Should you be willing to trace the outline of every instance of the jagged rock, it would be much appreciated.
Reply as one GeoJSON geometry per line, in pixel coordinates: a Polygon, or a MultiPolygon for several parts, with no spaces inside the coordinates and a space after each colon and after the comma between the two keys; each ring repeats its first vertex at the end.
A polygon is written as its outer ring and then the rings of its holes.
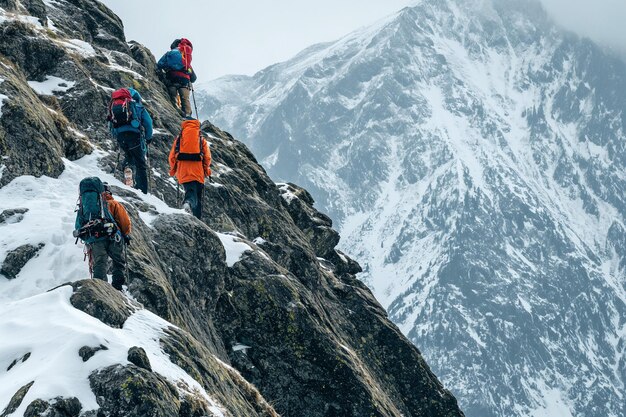
{"type": "Polygon", "coordinates": [[[20,406],[24,398],[34,383],[34,381],[32,381],[25,385],[18,390],[13,396],[6,407],[0,415],[0,417],[6,417],[10,415],[16,411],[20,406]]]}
{"type": "Polygon", "coordinates": [[[0,226],[4,223],[18,223],[23,220],[24,214],[28,212],[28,208],[18,208],[16,209],[12,209],[4,210],[0,215],[0,226]]]}
{"type": "Polygon", "coordinates": [[[109,284],[100,280],[84,280],[69,284],[75,289],[70,299],[71,304],[76,308],[98,319],[109,326],[117,328],[122,328],[126,320],[139,306],[130,301],[122,295],[109,284]]]}
{"type": "Polygon", "coordinates": [[[15,366],[19,363],[22,363],[26,361],[30,358],[31,354],[32,353],[28,352],[20,358],[19,359],[15,359],[9,366],[8,365],[7,372],[9,371],[15,366]]]}
{"type": "Polygon", "coordinates": [[[80,413],[82,409],[82,405],[77,398],[56,398],[50,402],[49,402],[38,399],[30,403],[25,412],[23,417],[79,417],[80,413]]]}
{"type": "Polygon", "coordinates": [[[133,364],[148,371],[152,371],[152,367],[151,367],[149,359],[144,349],[140,347],[130,347],[127,357],[127,360],[133,364]]]}
{"type": "Polygon", "coordinates": [[[138,367],[125,367],[118,365],[95,371],[89,378],[90,386],[96,397],[102,413],[110,417],[141,417],[148,416],[171,417],[179,417],[180,403],[176,388],[161,376],[157,374],[138,367]]]}
{"type": "Polygon", "coordinates": [[[9,252],[4,260],[0,269],[0,273],[9,279],[15,279],[21,270],[31,259],[35,257],[40,250],[45,246],[42,242],[37,247],[29,244],[21,246],[9,252]]]}
{"type": "Polygon", "coordinates": [[[82,358],[83,362],[86,362],[92,357],[99,351],[104,350],[108,350],[107,346],[101,345],[97,347],[93,347],[85,346],[81,347],[78,354],[82,358]]]}

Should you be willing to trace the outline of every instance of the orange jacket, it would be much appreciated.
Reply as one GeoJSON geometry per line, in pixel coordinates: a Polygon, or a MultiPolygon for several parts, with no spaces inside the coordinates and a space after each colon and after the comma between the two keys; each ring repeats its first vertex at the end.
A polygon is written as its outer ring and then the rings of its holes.
{"type": "Polygon", "coordinates": [[[112,195],[108,193],[103,193],[107,202],[109,211],[114,218],[120,230],[124,236],[128,236],[131,232],[131,222],[129,217],[124,207],[120,203],[113,199],[112,195]]]}
{"type": "MultiPolygon", "coordinates": [[[[176,176],[180,184],[196,181],[203,184],[205,177],[211,176],[211,153],[206,139],[203,135],[202,140],[202,145],[203,161],[189,161],[177,160],[176,147],[177,137],[173,142],[169,156],[170,172],[170,176],[176,176]]],[[[187,120],[182,123],[183,131],[187,128],[194,128],[199,129],[201,123],[197,120],[187,120]]]]}

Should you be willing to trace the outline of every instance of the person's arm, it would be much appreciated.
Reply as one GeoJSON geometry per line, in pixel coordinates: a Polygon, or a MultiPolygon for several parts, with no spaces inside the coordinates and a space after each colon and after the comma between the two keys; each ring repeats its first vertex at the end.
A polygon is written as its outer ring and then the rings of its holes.
{"type": "Polygon", "coordinates": [[[160,70],[164,70],[167,69],[167,54],[169,53],[166,53],[160,58],[157,64],[157,68],[160,70]]]}
{"type": "Polygon", "coordinates": [[[153,134],[153,122],[151,117],[147,110],[143,107],[142,115],[142,119],[141,123],[144,128],[144,132],[146,140],[149,142],[151,141],[153,134]]]}
{"type": "Polygon", "coordinates": [[[124,236],[129,236],[132,230],[131,221],[125,209],[119,202],[113,200],[109,202],[110,210],[120,230],[124,236]]]}
{"type": "Polygon", "coordinates": [[[177,162],[175,152],[176,142],[178,139],[177,137],[173,142],[172,147],[170,151],[169,158],[170,171],[169,174],[171,176],[175,176],[176,174],[176,166],[177,162]]]}
{"type": "Polygon", "coordinates": [[[205,177],[210,177],[212,173],[211,168],[210,169],[212,158],[210,149],[208,145],[208,141],[203,137],[203,163],[204,173],[205,177]]]}
{"type": "Polygon", "coordinates": [[[79,208],[79,210],[76,215],[75,226],[75,230],[79,230],[82,226],[82,217],[79,208]]]}

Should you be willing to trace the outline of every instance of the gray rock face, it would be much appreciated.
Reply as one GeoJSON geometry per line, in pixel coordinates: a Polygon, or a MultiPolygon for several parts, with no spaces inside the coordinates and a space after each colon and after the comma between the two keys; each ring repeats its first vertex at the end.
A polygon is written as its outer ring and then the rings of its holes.
{"type": "Polygon", "coordinates": [[[22,402],[24,398],[32,386],[34,382],[33,381],[22,387],[14,394],[9,403],[0,415],[0,417],[6,417],[14,413],[18,409],[22,402]]]}
{"type": "Polygon", "coordinates": [[[23,217],[26,212],[28,212],[28,209],[22,208],[13,209],[5,210],[0,214],[0,225],[7,223],[17,223],[23,220],[23,217]]]}
{"type": "Polygon", "coordinates": [[[9,279],[15,279],[21,270],[44,246],[44,244],[39,244],[38,246],[28,245],[23,245],[9,252],[5,258],[0,269],[0,273],[9,279]]]}
{"type": "MultiPolygon", "coordinates": [[[[452,396],[430,371],[418,350],[403,337],[367,288],[352,275],[360,269],[357,263],[335,249],[338,239],[329,218],[313,208],[311,195],[294,185],[289,185],[290,202],[244,145],[209,122],[201,127],[210,139],[213,151],[213,183],[206,186],[203,221],[182,214],[157,215],[156,209],[137,195],[117,189],[133,221],[133,240],[128,252],[129,291],[133,298],[151,311],[178,327],[169,329],[159,342],[171,359],[197,381],[222,407],[225,416],[410,416],[457,417],[463,415],[452,396]],[[239,258],[224,249],[228,242],[249,247],[239,258]],[[143,221],[144,215],[157,217],[148,225],[143,221]],[[239,345],[249,346],[244,359],[239,345]]],[[[159,132],[151,147],[152,193],[173,206],[176,202],[176,190],[168,180],[167,153],[181,122],[154,70],[154,58],[142,45],[125,43],[121,23],[99,2],[76,0],[45,3],[46,16],[57,30],[51,32],[35,24],[8,20],[1,24],[0,58],[9,67],[0,66],[0,93],[5,95],[0,122],[0,148],[3,152],[1,185],[23,174],[58,176],[63,169],[63,158],[75,159],[95,145],[107,152],[114,147],[102,117],[111,89],[132,85],[140,90],[159,132]],[[33,81],[42,81],[50,76],[66,80],[58,91],[41,91],[33,81]],[[26,57],[18,57],[14,44],[26,51],[26,57]]],[[[135,364],[99,369],[88,378],[101,410],[86,416],[201,416],[217,414],[208,400],[171,383],[163,376],[135,364]]],[[[86,280],[72,283],[71,305],[114,328],[122,328],[138,306],[103,281],[86,280]]],[[[52,411],[59,401],[41,399],[31,404],[32,416],[52,411]]],[[[105,170],[114,167],[116,154],[111,152],[100,161],[105,170]]],[[[11,3],[21,13],[26,13],[27,2],[11,3]]],[[[83,352],[85,358],[94,352],[87,347],[83,352]]]]}
{"type": "Polygon", "coordinates": [[[144,349],[143,348],[134,346],[129,349],[127,358],[129,362],[140,368],[144,369],[148,371],[152,371],[152,367],[144,349]]]}
{"type": "Polygon", "coordinates": [[[472,417],[546,415],[600,416],[625,414],[626,376],[624,323],[626,319],[625,219],[626,211],[626,150],[624,146],[626,65],[587,41],[558,30],[536,1],[490,1],[428,0],[335,42],[311,47],[289,61],[272,66],[252,76],[227,77],[208,85],[202,105],[206,117],[245,140],[274,179],[302,183],[338,226],[343,239],[340,247],[360,260],[364,279],[402,330],[421,349],[436,372],[461,399],[462,408],[472,417]]]}
{"type": "Polygon", "coordinates": [[[87,362],[90,359],[98,352],[104,350],[108,350],[107,346],[101,345],[97,347],[93,347],[85,346],[81,347],[78,353],[81,358],[82,358],[83,362],[87,362]]]}
{"type": "Polygon", "coordinates": [[[70,299],[71,304],[77,309],[82,311],[98,319],[109,326],[116,328],[122,328],[127,319],[139,306],[135,305],[104,281],[98,280],[85,280],[70,284],[74,287],[74,292],[70,299]]]}
{"type": "Polygon", "coordinates": [[[50,402],[39,400],[33,401],[27,408],[24,414],[24,417],[79,417],[82,409],[82,406],[79,400],[75,398],[56,398],[50,402]]]}

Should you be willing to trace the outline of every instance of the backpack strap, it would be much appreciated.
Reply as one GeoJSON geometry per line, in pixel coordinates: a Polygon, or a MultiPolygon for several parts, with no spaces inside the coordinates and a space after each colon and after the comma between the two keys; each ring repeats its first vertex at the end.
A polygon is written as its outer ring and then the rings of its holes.
{"type": "Polygon", "coordinates": [[[175,155],[178,155],[180,152],[180,144],[181,134],[178,135],[175,140],[175,155]]]}

